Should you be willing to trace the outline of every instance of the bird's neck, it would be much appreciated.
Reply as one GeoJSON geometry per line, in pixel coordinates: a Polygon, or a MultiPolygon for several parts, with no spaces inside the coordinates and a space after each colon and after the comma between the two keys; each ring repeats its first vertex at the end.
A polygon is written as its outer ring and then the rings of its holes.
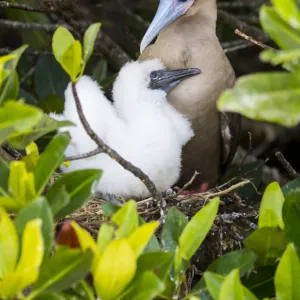
{"type": "Polygon", "coordinates": [[[195,0],[195,2],[188,12],[188,15],[195,15],[204,20],[214,29],[216,28],[217,12],[217,7],[216,0],[195,0]]]}

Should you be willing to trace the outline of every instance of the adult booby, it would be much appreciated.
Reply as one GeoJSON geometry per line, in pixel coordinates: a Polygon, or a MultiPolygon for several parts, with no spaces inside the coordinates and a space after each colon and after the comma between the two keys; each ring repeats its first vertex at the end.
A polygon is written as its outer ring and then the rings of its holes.
{"type": "MultiPolygon", "coordinates": [[[[115,150],[124,158],[139,168],[150,177],[159,192],[163,192],[172,186],[179,178],[181,166],[181,155],[182,147],[193,135],[190,122],[170,105],[167,101],[166,96],[169,91],[182,80],[200,73],[199,69],[166,70],[158,59],[144,62],[132,62],[125,65],[121,70],[113,86],[113,104],[107,100],[97,83],[87,76],[82,77],[76,84],[77,93],[82,105],[85,116],[93,129],[105,143],[115,150]]],[[[90,168],[103,169],[103,175],[96,190],[104,194],[116,194],[126,198],[133,197],[144,197],[149,196],[149,192],[141,181],[108,156],[103,153],[89,158],[72,161],[68,168],[63,168],[65,172],[90,168]]],[[[86,133],[79,119],[70,84],[65,93],[65,107],[63,115],[55,118],[70,120],[78,126],[67,128],[71,136],[71,142],[65,152],[66,157],[82,154],[94,150],[97,146],[86,133]]]]}
{"type": "Polygon", "coordinates": [[[233,86],[235,81],[235,74],[227,58],[224,53],[216,35],[216,21],[217,15],[216,0],[161,0],[157,12],[141,43],[141,52],[140,61],[156,58],[160,59],[168,69],[175,69],[196,67],[201,68],[202,75],[188,79],[171,91],[168,96],[168,100],[174,107],[191,121],[195,136],[183,147],[182,175],[179,185],[188,182],[196,170],[200,173],[194,183],[193,187],[199,187],[201,183],[207,183],[211,186],[215,184],[219,177],[221,170],[225,169],[232,159],[237,147],[241,123],[241,116],[231,114],[220,114],[216,108],[216,102],[222,91],[233,86]],[[152,45],[148,46],[156,36],[156,42],[152,45]]]}

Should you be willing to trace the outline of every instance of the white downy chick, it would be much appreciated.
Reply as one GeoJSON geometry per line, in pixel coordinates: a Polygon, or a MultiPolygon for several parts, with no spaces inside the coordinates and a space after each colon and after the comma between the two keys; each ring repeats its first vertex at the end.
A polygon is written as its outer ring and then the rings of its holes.
{"type": "MultiPolygon", "coordinates": [[[[167,92],[182,80],[200,73],[200,69],[166,70],[159,60],[151,60],[151,61],[127,63],[121,70],[113,86],[113,94],[114,104],[110,103],[106,98],[96,82],[84,75],[75,86],[85,115],[92,128],[105,143],[118,152],[121,156],[146,173],[156,186],[159,192],[165,191],[175,183],[180,176],[182,146],[194,135],[189,121],[172,107],[167,101],[167,92]]],[[[102,153],[89,158],[72,161],[68,168],[63,168],[64,172],[90,168],[103,170],[103,175],[96,190],[102,193],[121,195],[125,198],[134,197],[146,197],[150,195],[144,184],[132,174],[105,154],[102,153]]],[[[71,135],[72,141],[65,152],[66,157],[82,154],[93,150],[97,147],[84,130],[76,110],[75,101],[73,97],[71,85],[69,85],[65,93],[65,109],[62,117],[78,125],[67,129],[71,135]]],[[[66,131],[65,127],[59,131],[66,131]]]]}

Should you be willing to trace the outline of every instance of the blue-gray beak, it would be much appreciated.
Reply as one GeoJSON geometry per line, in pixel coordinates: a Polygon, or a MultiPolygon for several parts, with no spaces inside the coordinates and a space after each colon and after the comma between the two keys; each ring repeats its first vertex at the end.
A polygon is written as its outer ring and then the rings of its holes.
{"type": "Polygon", "coordinates": [[[163,29],[168,25],[179,17],[187,12],[192,5],[193,5],[194,1],[190,0],[189,1],[167,0],[161,0],[156,14],[151,24],[143,38],[140,47],[141,54],[143,51],[153,40],[160,32],[163,29]]]}

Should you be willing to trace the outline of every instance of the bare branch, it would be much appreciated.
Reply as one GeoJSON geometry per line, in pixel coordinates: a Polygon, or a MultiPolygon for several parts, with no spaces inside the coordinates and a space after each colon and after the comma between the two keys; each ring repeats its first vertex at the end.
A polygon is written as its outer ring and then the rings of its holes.
{"type": "Polygon", "coordinates": [[[37,7],[31,7],[24,4],[7,2],[8,1],[0,1],[0,7],[6,8],[10,8],[23,10],[26,11],[44,13],[48,13],[56,11],[56,9],[52,7],[47,8],[37,7]]]}
{"type": "Polygon", "coordinates": [[[86,158],[92,157],[98,154],[103,153],[102,149],[98,148],[94,150],[80,155],[75,156],[65,157],[65,161],[71,161],[78,160],[86,158]]]}
{"type": "Polygon", "coordinates": [[[105,144],[101,138],[99,138],[97,134],[93,131],[83,113],[82,107],[78,96],[75,83],[72,83],[72,90],[78,114],[81,122],[85,130],[90,137],[104,153],[117,162],[125,169],[132,173],[135,176],[141,180],[145,185],[154,199],[158,202],[157,204],[161,205],[163,200],[161,194],[157,190],[154,184],[146,174],[140,169],[136,167],[131,163],[123,158],[114,150],[105,144]]]}
{"type": "Polygon", "coordinates": [[[281,152],[276,152],[275,154],[279,161],[287,172],[288,172],[291,177],[292,178],[294,179],[299,178],[299,175],[294,169],[291,165],[285,158],[281,152]]]}
{"type": "Polygon", "coordinates": [[[277,50],[273,48],[259,41],[258,41],[252,37],[250,36],[249,36],[238,29],[235,30],[235,34],[236,34],[247,40],[256,45],[264,49],[266,49],[277,50]]]}

